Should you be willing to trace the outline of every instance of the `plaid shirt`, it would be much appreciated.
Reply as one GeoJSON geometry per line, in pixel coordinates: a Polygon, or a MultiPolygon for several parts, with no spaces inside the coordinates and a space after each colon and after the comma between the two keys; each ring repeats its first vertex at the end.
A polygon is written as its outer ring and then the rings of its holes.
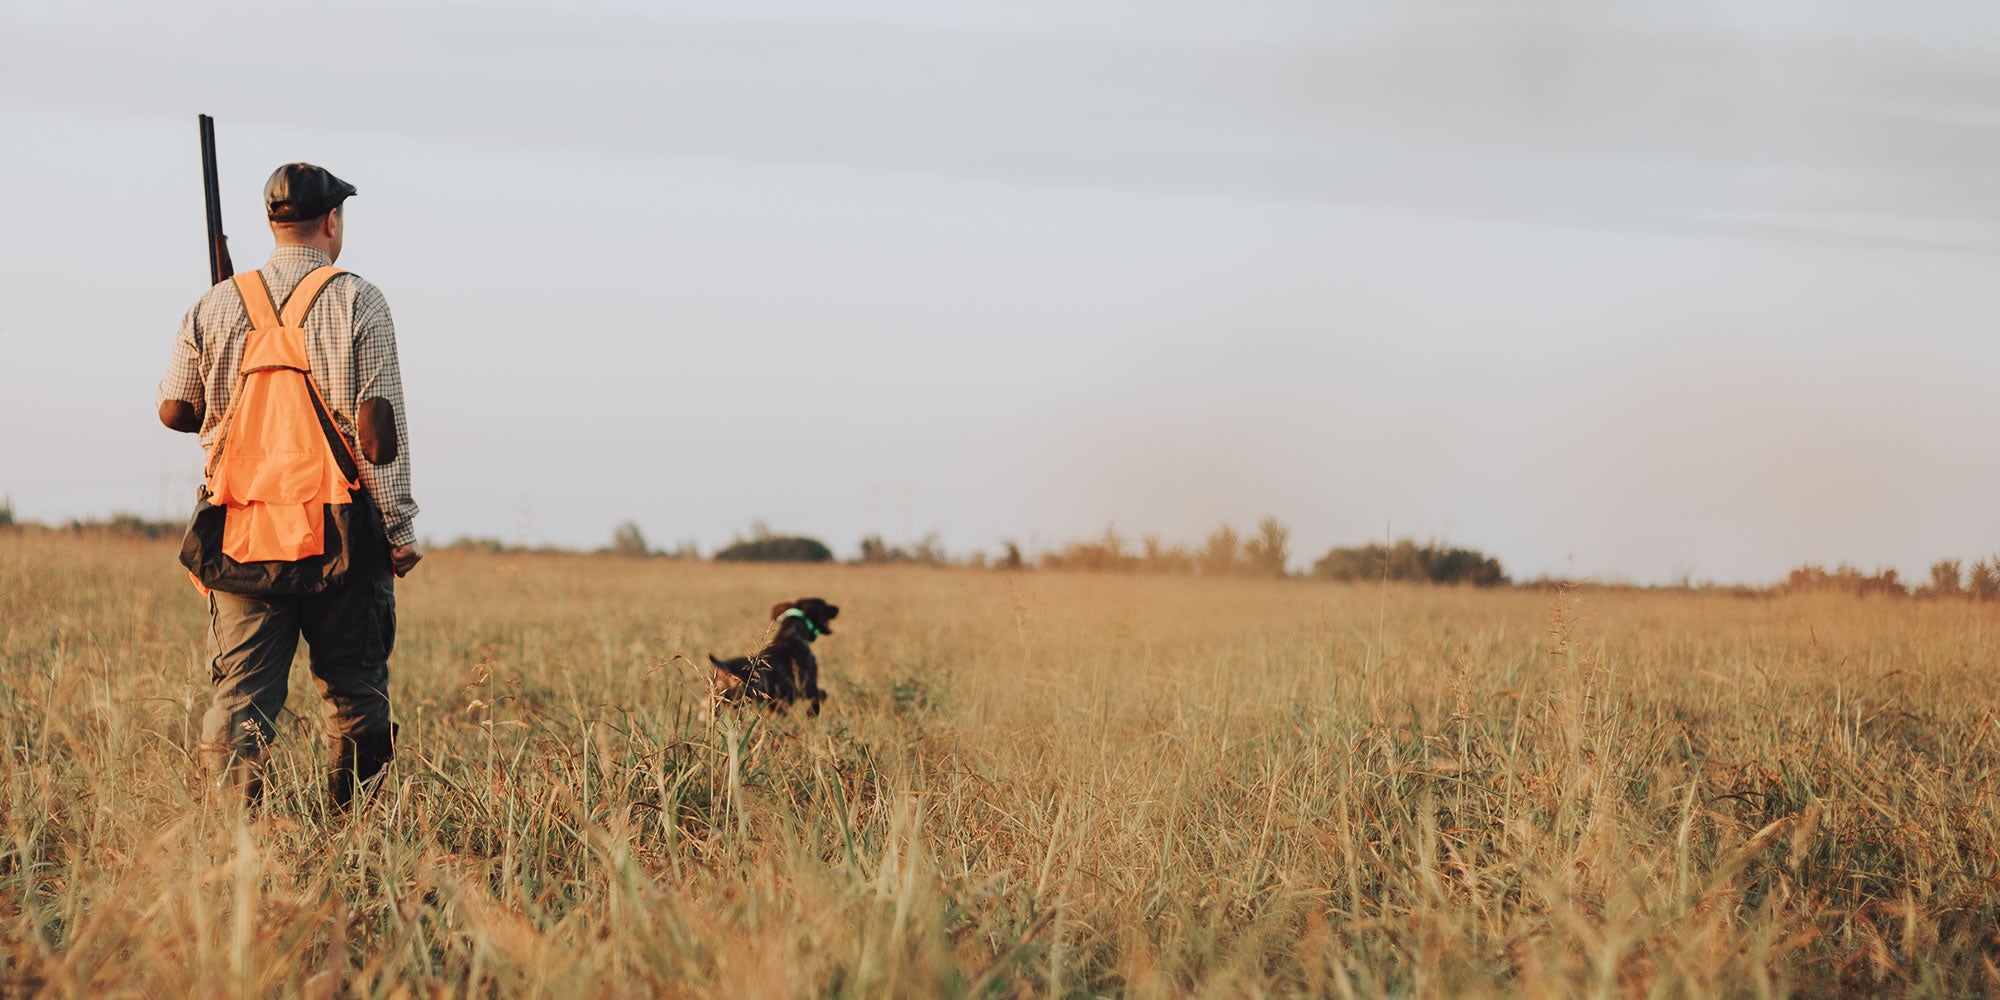
{"type": "MultiPolygon", "coordinates": [[[[311,373],[341,433],[351,445],[356,438],[354,416],[362,399],[379,396],[390,402],[396,415],[398,451],[394,462],[378,467],[357,456],[361,479],[383,515],[385,529],[392,546],[415,542],[414,520],[419,510],[412,497],[408,429],[393,322],[382,292],[359,276],[344,273],[331,280],[304,320],[311,373]]],[[[159,402],[182,400],[204,408],[199,441],[212,456],[236,385],[250,321],[233,282],[225,281],[211,288],[182,319],[166,376],[159,386],[159,402]]],[[[299,246],[279,246],[260,270],[278,310],[305,274],[332,261],[317,249],[299,246]]]]}

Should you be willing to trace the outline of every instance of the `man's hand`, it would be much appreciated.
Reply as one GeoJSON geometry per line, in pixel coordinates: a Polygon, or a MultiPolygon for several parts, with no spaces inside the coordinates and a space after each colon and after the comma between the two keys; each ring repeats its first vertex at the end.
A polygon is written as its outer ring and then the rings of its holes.
{"type": "Polygon", "coordinates": [[[405,577],[424,556],[419,544],[413,543],[408,545],[392,547],[391,554],[392,570],[397,577],[405,577]]]}

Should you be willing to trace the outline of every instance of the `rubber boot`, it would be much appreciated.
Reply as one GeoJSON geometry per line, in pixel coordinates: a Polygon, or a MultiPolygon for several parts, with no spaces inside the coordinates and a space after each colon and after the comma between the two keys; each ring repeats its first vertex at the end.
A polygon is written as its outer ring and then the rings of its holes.
{"type": "Polygon", "coordinates": [[[352,736],[334,736],[329,741],[329,765],[327,791],[329,810],[334,815],[343,815],[349,810],[357,790],[378,774],[393,758],[397,727],[392,723],[388,729],[352,736]]]}

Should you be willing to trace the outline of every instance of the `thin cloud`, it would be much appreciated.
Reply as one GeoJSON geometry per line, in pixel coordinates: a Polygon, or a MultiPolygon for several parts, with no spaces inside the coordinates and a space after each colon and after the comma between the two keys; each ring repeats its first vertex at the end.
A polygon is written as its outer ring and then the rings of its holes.
{"type": "Polygon", "coordinates": [[[300,95],[241,82],[292,76],[339,81],[320,124],[522,149],[599,148],[721,160],[924,174],[992,183],[1226,199],[1352,205],[1571,227],[1863,243],[1985,255],[2000,248],[2000,83],[1990,64],[1927,46],[1826,35],[1795,37],[1532,5],[1503,15],[1466,7],[1413,16],[1300,17],[1292,41],[1239,32],[1206,43],[1137,30],[1113,36],[1102,18],[1049,18],[1054,29],[1028,34],[1016,20],[951,27],[895,7],[870,22],[777,16],[760,20],[639,12],[600,4],[564,8],[363,7],[315,46],[277,45],[245,19],[192,19],[142,6],[116,22],[58,8],[0,17],[20,45],[0,73],[16,104],[176,115],[197,104],[268,122],[296,121],[300,95]],[[231,60],[182,58],[189,50],[232,52],[231,60]]]}

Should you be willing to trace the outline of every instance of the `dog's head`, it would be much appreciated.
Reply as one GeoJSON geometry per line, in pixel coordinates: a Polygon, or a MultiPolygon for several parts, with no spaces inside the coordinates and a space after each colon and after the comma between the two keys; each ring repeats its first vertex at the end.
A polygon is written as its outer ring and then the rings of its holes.
{"type": "Polygon", "coordinates": [[[809,597],[774,605],[772,609],[772,618],[776,619],[795,609],[811,623],[817,635],[831,635],[830,621],[838,615],[839,608],[817,597],[809,597]]]}

